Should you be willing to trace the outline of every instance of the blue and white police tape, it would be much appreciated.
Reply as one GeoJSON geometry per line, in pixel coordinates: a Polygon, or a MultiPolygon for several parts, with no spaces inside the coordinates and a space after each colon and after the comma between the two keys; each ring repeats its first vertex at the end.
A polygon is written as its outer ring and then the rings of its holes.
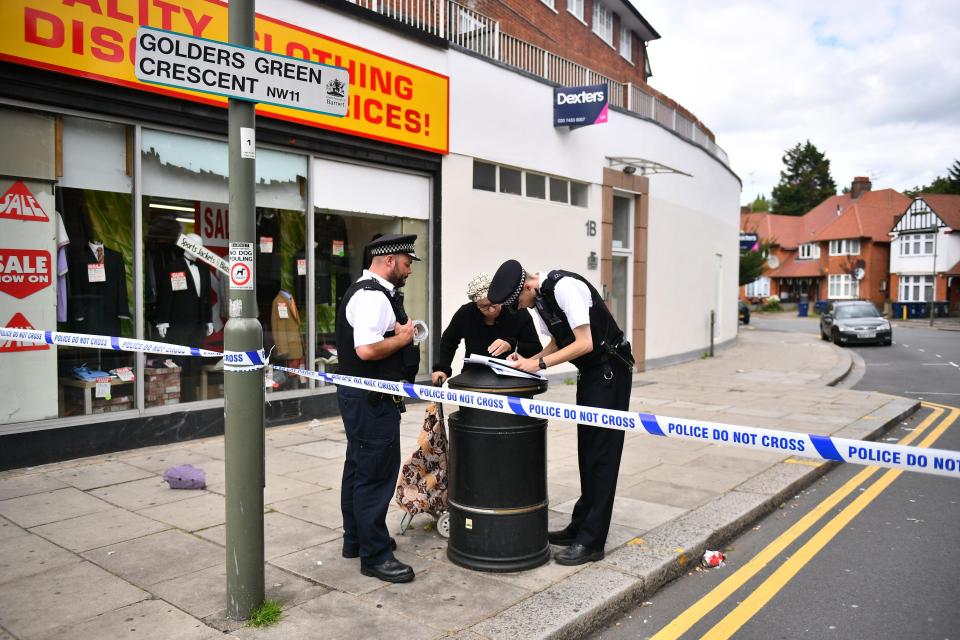
{"type": "Polygon", "coordinates": [[[824,461],[855,463],[960,478],[960,452],[767,429],[625,411],[603,409],[516,397],[340,375],[273,365],[275,369],[336,384],[417,399],[444,402],[460,406],[627,431],[641,431],[651,435],[766,451],[824,461]]]}
{"type": "MultiPolygon", "coordinates": [[[[342,375],[273,365],[274,369],[335,384],[417,399],[437,401],[485,410],[628,431],[641,431],[656,436],[727,445],[833,462],[848,462],[960,478],[960,452],[883,443],[661,416],[650,414],[579,406],[547,401],[342,375]]],[[[174,355],[210,357],[223,357],[225,371],[255,371],[269,366],[269,359],[263,350],[243,352],[217,351],[150,341],[104,336],[23,329],[0,328],[1,340],[174,355]]]]}
{"type": "Polygon", "coordinates": [[[268,356],[263,350],[240,352],[229,351],[219,352],[200,348],[150,341],[109,336],[26,329],[0,328],[0,340],[15,342],[25,342],[65,346],[81,347],[177,356],[224,357],[224,370],[239,371],[251,371],[260,369],[268,364],[268,356]]]}

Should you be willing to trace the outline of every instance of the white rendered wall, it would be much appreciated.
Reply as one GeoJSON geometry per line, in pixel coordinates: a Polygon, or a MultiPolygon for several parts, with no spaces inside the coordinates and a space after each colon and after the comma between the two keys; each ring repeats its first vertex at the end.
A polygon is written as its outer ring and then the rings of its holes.
{"type": "MultiPolygon", "coordinates": [[[[900,237],[898,236],[891,242],[890,272],[895,274],[912,275],[930,275],[933,271],[934,255],[900,255],[900,237]]],[[[936,272],[944,272],[960,261],[960,234],[946,227],[939,229],[936,241],[936,272]]]]}
{"type": "Polygon", "coordinates": [[[588,219],[601,220],[601,183],[608,156],[638,157],[659,162],[689,173],[694,177],[666,174],[650,176],[646,338],[647,361],[700,352],[709,345],[709,313],[719,299],[717,343],[734,338],[737,332],[738,244],[740,184],[734,175],[703,150],[652,123],[611,111],[608,123],[571,131],[552,127],[552,90],[549,86],[469,55],[451,50],[448,67],[451,78],[451,153],[443,164],[443,223],[442,227],[444,288],[443,319],[446,323],[465,298],[456,294],[477,269],[494,269],[503,259],[514,257],[532,268],[564,267],[581,273],[599,285],[600,271],[586,271],[586,258],[591,250],[600,254],[600,237],[587,238],[583,226],[588,219]],[[554,205],[534,199],[472,189],[472,157],[592,183],[588,208],[554,205]]]}

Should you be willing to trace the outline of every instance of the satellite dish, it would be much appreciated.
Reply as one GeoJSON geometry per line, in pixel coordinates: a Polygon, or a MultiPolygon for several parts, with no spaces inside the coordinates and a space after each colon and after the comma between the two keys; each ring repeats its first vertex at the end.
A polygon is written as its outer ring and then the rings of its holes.
{"type": "Polygon", "coordinates": [[[854,276],[858,281],[863,279],[865,275],[865,270],[862,268],[857,268],[854,272],[854,276]]]}
{"type": "Polygon", "coordinates": [[[767,264],[770,269],[775,269],[780,266],[780,262],[778,257],[774,255],[770,255],[767,259],[767,264]]]}

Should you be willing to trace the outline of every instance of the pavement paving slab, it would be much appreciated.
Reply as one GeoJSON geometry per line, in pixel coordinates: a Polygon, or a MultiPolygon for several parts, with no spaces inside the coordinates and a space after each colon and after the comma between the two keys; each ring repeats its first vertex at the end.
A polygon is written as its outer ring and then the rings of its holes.
{"type": "Polygon", "coordinates": [[[21,640],[33,640],[59,627],[70,625],[98,615],[149,598],[148,593],[88,562],[80,562],[0,585],[0,624],[21,640]]]}
{"type": "Polygon", "coordinates": [[[100,512],[35,527],[29,531],[74,552],[81,552],[112,544],[145,536],[170,528],[169,525],[126,510],[114,507],[100,512]]]}
{"type": "Polygon", "coordinates": [[[48,492],[22,496],[0,501],[0,515],[25,528],[68,519],[110,509],[110,504],[75,488],[69,487],[48,492]]]}
{"type": "Polygon", "coordinates": [[[35,535],[29,535],[22,537],[15,538],[8,544],[0,545],[0,584],[14,582],[28,576],[43,572],[70,564],[80,562],[80,558],[66,550],[35,535]]]}
{"type": "Polygon", "coordinates": [[[146,478],[152,476],[152,472],[118,461],[112,460],[50,472],[47,475],[81,490],[85,490],[146,478]]]}
{"type": "Polygon", "coordinates": [[[145,587],[219,564],[224,564],[226,560],[223,548],[184,532],[176,530],[169,530],[85,552],[81,555],[114,574],[138,586],[145,587]]]}
{"type": "MultiPolygon", "coordinates": [[[[268,560],[300,551],[323,543],[342,538],[342,531],[325,527],[289,516],[279,512],[269,512],[264,515],[264,530],[265,556],[268,560]]],[[[196,531],[196,535],[225,547],[226,535],[226,524],[196,531]]]]}
{"type": "Polygon", "coordinates": [[[67,487],[69,485],[52,477],[39,473],[30,473],[32,474],[13,475],[0,478],[0,501],[33,494],[48,492],[67,487]]]}
{"type": "Polygon", "coordinates": [[[136,513],[146,517],[186,531],[194,531],[211,527],[224,523],[226,519],[226,505],[224,497],[218,494],[204,491],[193,491],[196,495],[183,500],[142,509],[136,513]]]}
{"type": "Polygon", "coordinates": [[[225,637],[219,630],[211,628],[187,613],[161,600],[147,600],[123,607],[74,624],[60,627],[46,634],[39,636],[39,640],[102,640],[106,638],[121,638],[133,640],[211,640],[225,637]]]}

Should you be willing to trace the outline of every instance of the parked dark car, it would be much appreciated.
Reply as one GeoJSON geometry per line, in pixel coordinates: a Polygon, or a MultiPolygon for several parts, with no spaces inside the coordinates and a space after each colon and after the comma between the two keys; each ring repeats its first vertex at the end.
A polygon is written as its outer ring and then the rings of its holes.
{"type": "Polygon", "coordinates": [[[829,304],[820,319],[820,332],[823,340],[831,340],[838,345],[858,343],[874,343],[886,345],[892,344],[892,329],[888,320],[882,316],[870,301],[836,301],[829,304]]]}
{"type": "Polygon", "coordinates": [[[750,324],[750,308],[744,301],[740,300],[738,307],[738,319],[745,324],[750,324]]]}

